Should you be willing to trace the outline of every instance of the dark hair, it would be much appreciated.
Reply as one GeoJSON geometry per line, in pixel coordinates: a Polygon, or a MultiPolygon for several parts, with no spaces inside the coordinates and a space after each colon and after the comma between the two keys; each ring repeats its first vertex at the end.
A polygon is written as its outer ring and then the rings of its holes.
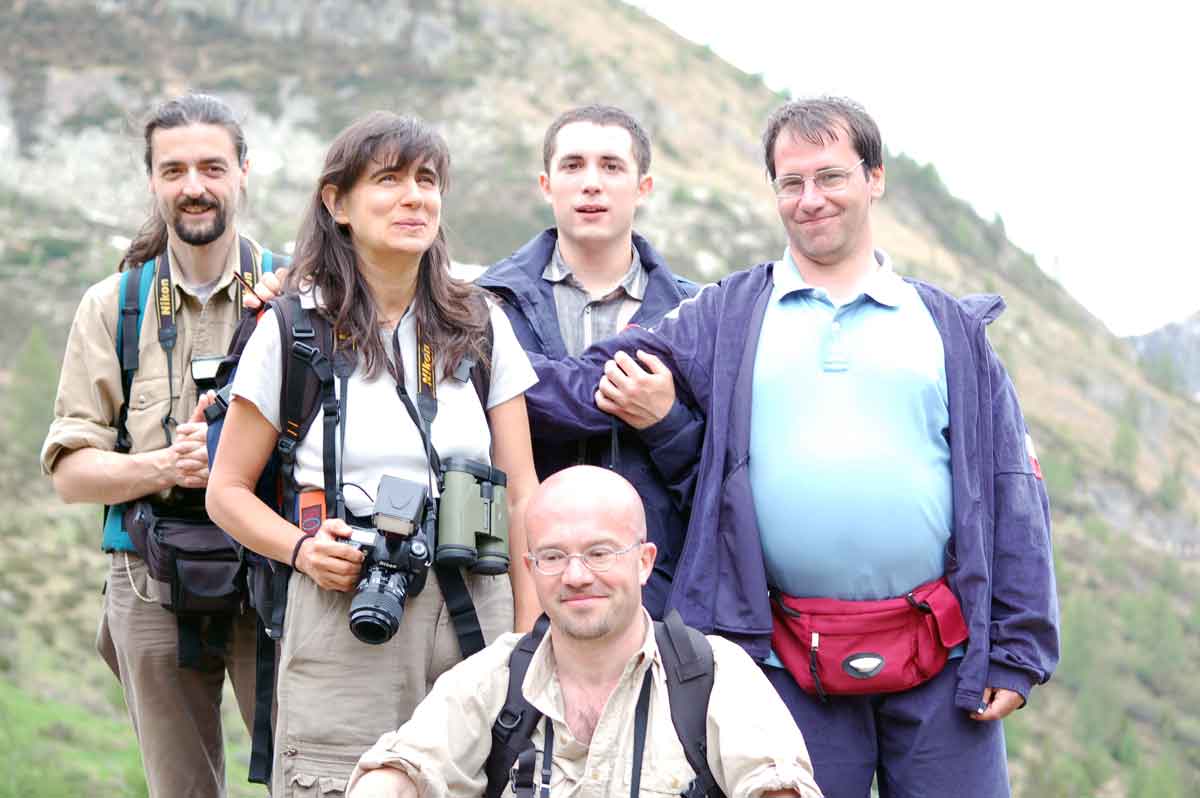
{"type": "Polygon", "coordinates": [[[633,151],[637,165],[639,177],[648,173],[651,161],[651,147],[649,137],[638,121],[630,114],[622,109],[612,106],[592,104],[571,109],[558,116],[551,124],[545,133],[543,145],[543,159],[545,172],[549,173],[551,162],[556,149],[556,138],[559,131],[566,125],[581,122],[589,122],[599,126],[619,126],[628,131],[631,137],[633,151]]]}
{"type": "MultiPolygon", "coordinates": [[[[228,105],[214,96],[198,93],[189,93],[162,103],[151,111],[144,121],[144,158],[147,174],[152,173],[152,137],[158,129],[172,129],[197,124],[221,126],[229,133],[240,166],[245,164],[247,148],[244,131],[228,105]]],[[[166,249],[168,238],[167,226],[155,206],[129,246],[118,270],[132,267],[156,257],[166,249]]]]}
{"type": "Polygon", "coordinates": [[[769,117],[762,141],[767,174],[773,180],[776,176],[774,157],[775,144],[780,133],[785,130],[815,145],[823,146],[839,139],[842,133],[848,134],[854,149],[863,160],[864,173],[882,166],[883,149],[878,126],[861,105],[847,98],[824,96],[790,101],[776,109],[769,117]]]}
{"type": "MultiPolygon", "coordinates": [[[[386,366],[387,358],[376,301],[358,267],[359,263],[348,226],[338,224],[322,202],[322,189],[333,185],[340,197],[348,193],[373,163],[403,170],[414,164],[428,164],[437,173],[441,194],[447,191],[450,159],[446,141],[423,120],[375,110],[350,124],[331,143],[316,187],[300,226],[287,290],[314,290],[320,298],[319,311],[336,328],[338,344],[356,347],[366,377],[373,378],[386,366]]],[[[488,310],[479,288],[449,276],[450,259],[444,231],[440,225],[434,242],[421,257],[413,306],[417,324],[445,365],[443,376],[449,376],[468,353],[482,358],[488,310]]]]}

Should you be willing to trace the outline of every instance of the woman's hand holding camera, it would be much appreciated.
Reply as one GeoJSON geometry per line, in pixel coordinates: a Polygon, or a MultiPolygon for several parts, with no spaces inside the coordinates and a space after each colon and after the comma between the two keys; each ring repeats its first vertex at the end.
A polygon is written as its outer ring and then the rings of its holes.
{"type": "Polygon", "coordinates": [[[314,580],[321,589],[348,592],[355,588],[359,580],[365,555],[361,551],[341,540],[350,536],[350,529],[344,520],[335,518],[325,520],[310,540],[299,545],[295,560],[295,568],[314,580]]]}

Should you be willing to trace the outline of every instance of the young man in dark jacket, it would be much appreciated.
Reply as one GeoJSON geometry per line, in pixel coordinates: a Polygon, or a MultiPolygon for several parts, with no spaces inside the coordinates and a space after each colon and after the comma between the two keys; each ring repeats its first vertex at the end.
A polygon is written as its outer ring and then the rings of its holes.
{"type": "Polygon", "coordinates": [[[1001,719],[1023,704],[1033,686],[1048,679],[1058,661],[1058,611],[1052,562],[1048,500],[1012,383],[986,338],[984,327],[1004,309],[999,297],[954,298],[929,284],[897,277],[871,237],[871,206],[885,190],[879,129],[862,108],[846,99],[822,98],[788,103],[771,115],[764,138],[765,159],[789,242],[784,256],[708,286],[651,330],[630,330],[568,362],[542,370],[542,389],[558,398],[547,410],[585,428],[600,429],[609,414],[627,414],[630,353],[657,355],[673,374],[682,399],[708,419],[694,477],[694,504],[670,602],[690,625],[735,639],[759,660],[807,736],[818,783],[831,798],[865,798],[876,775],[883,795],[1009,795],[1001,719]],[[862,630],[855,609],[911,605],[899,631],[862,630]],[[818,606],[860,637],[850,643],[810,619],[818,606]],[[894,680],[875,691],[881,672],[894,680]],[[935,652],[934,665],[916,663],[935,652]]]}
{"type": "MultiPolygon", "coordinates": [[[[546,364],[579,354],[595,341],[607,339],[629,325],[651,326],[697,289],[694,284],[673,274],[646,240],[633,231],[634,213],[652,189],[650,141],[640,124],[627,112],[610,106],[585,106],[565,112],[549,126],[543,142],[544,170],[538,182],[555,215],[556,226],[541,233],[514,254],[490,267],[477,283],[499,295],[519,340],[539,373],[546,364]]],[[[615,469],[636,487],[647,509],[649,535],[660,551],[654,573],[644,592],[644,604],[655,619],[661,619],[688,521],[674,488],[681,475],[687,475],[701,441],[702,423],[675,401],[671,374],[653,357],[630,369],[644,389],[631,393],[627,424],[607,417],[601,429],[580,427],[555,412],[558,398],[538,384],[526,393],[537,473],[542,480],[570,465],[591,464],[615,469]]]]}

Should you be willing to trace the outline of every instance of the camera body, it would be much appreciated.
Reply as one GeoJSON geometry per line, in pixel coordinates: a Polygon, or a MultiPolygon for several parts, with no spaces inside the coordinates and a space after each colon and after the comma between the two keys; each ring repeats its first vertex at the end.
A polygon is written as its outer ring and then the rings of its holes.
{"type": "Polygon", "coordinates": [[[424,587],[432,558],[431,536],[436,517],[426,486],[386,475],[381,478],[372,519],[374,528],[351,525],[351,536],[344,541],[364,553],[362,575],[351,603],[349,621],[353,635],[364,643],[379,644],[387,642],[398,630],[408,596],[419,594],[424,587]]]}

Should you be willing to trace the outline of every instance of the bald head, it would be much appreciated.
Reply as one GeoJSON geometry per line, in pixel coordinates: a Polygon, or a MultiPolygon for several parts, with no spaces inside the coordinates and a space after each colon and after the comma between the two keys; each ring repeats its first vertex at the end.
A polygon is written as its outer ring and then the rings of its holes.
{"type": "Polygon", "coordinates": [[[542,483],[527,505],[525,526],[531,555],[524,561],[532,576],[539,602],[550,619],[551,635],[557,641],[568,637],[576,641],[607,642],[604,649],[628,657],[624,644],[614,645],[623,639],[635,650],[644,636],[644,626],[636,622],[641,615],[641,589],[651,574],[657,550],[653,542],[645,542],[646,524],[642,501],[630,483],[614,472],[592,466],[577,466],[560,471],[542,483]]]}
{"type": "Polygon", "coordinates": [[[530,549],[535,550],[543,545],[540,538],[552,529],[586,528],[607,530],[626,543],[646,539],[645,513],[640,497],[629,482],[613,471],[585,465],[568,468],[558,472],[543,482],[528,503],[526,511],[526,527],[530,549]]]}

